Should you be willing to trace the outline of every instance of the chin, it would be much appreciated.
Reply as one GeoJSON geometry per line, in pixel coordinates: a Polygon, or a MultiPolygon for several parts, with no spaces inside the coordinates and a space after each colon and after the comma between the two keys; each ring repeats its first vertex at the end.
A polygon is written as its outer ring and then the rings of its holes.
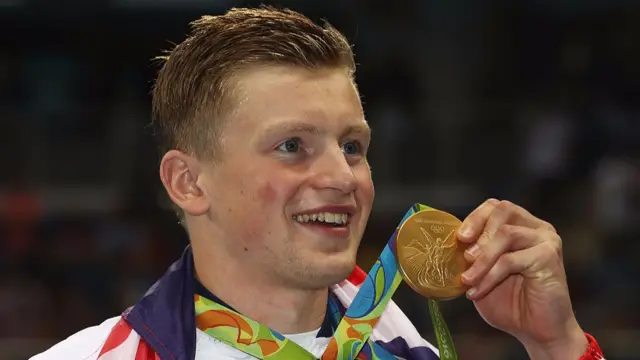
{"type": "Polygon", "coordinates": [[[319,256],[310,269],[314,273],[308,278],[317,285],[324,286],[324,287],[336,284],[346,279],[353,271],[356,265],[356,258],[355,253],[353,254],[345,252],[340,254],[335,254],[328,256],[319,256]]]}

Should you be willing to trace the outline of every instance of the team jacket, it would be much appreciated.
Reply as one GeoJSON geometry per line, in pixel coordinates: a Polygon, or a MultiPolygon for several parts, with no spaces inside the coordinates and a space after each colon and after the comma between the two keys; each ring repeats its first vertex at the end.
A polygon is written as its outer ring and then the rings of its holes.
{"type": "MultiPolygon", "coordinates": [[[[253,360],[253,358],[209,336],[195,327],[193,296],[199,285],[194,277],[194,268],[191,248],[187,247],[182,257],[170,267],[163,277],[158,280],[138,303],[120,316],[109,319],[99,325],[85,329],[73,335],[41,354],[34,356],[30,360],[242,360],[253,360]]],[[[413,325],[395,303],[391,300],[370,338],[399,359],[412,360],[438,360],[438,350],[421,337],[413,325]]],[[[349,306],[366,276],[360,268],[356,268],[348,279],[329,288],[345,308],[349,306]]],[[[318,331],[288,336],[294,341],[319,358],[328,344],[332,334],[322,329],[318,331]]],[[[599,360],[604,359],[596,341],[587,334],[591,346],[580,360],[599,360]]]]}

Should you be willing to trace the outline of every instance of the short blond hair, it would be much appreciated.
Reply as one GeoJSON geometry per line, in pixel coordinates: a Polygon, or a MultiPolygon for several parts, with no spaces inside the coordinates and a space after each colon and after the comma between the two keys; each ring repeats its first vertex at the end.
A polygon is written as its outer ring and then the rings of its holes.
{"type": "Polygon", "coordinates": [[[233,75],[244,68],[254,65],[272,64],[296,66],[312,69],[316,68],[347,67],[353,76],[355,70],[354,55],[346,37],[328,23],[318,25],[308,18],[292,10],[263,6],[256,9],[234,8],[221,16],[204,16],[191,23],[191,32],[188,37],[165,56],[159,58],[164,61],[152,91],[152,107],[153,123],[162,153],[172,149],[177,149],[201,157],[214,157],[220,149],[219,135],[222,120],[234,106],[229,81],[233,75]]]}

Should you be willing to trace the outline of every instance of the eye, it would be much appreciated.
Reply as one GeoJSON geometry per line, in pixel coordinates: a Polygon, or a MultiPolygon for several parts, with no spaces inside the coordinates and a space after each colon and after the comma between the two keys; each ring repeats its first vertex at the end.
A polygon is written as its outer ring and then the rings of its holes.
{"type": "Polygon", "coordinates": [[[300,147],[301,140],[298,138],[293,138],[285,141],[278,146],[277,150],[282,152],[291,153],[296,153],[300,151],[300,147]]]}
{"type": "Polygon", "coordinates": [[[358,141],[350,141],[343,144],[343,152],[348,155],[358,155],[362,153],[362,146],[360,142],[358,141]]]}

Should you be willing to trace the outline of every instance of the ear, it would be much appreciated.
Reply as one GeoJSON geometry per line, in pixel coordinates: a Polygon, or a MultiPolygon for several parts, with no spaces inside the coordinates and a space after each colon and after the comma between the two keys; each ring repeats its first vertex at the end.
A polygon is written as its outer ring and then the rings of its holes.
{"type": "Polygon", "coordinates": [[[187,214],[194,216],[198,216],[207,213],[210,207],[210,203],[206,193],[200,186],[201,180],[205,175],[202,171],[201,163],[197,159],[177,150],[171,150],[164,155],[160,164],[160,178],[171,200],[187,214]]]}

